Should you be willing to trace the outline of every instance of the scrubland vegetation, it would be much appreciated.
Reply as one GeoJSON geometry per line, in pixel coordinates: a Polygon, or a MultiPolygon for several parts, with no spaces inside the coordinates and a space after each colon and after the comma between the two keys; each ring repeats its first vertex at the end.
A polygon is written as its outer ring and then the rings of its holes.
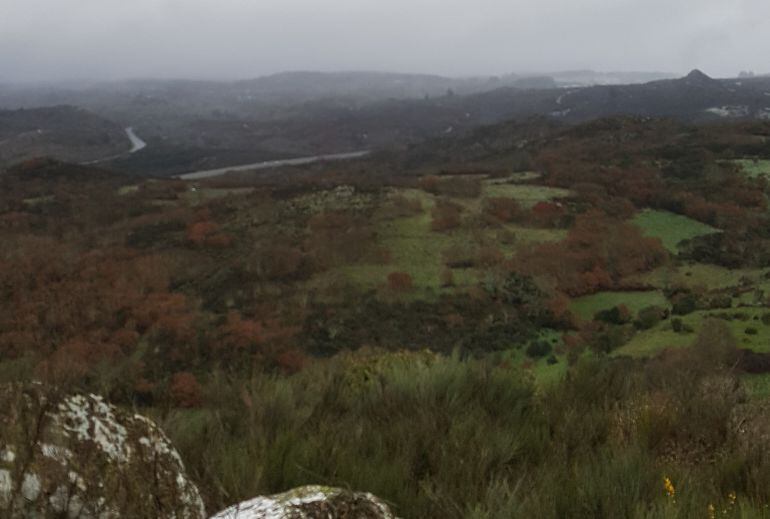
{"type": "MultiPolygon", "coordinates": [[[[497,145],[479,150],[470,137],[361,160],[196,181],[132,179],[101,170],[42,160],[24,162],[0,176],[0,345],[0,380],[40,378],[68,390],[92,390],[156,418],[179,448],[210,509],[309,482],[367,490],[390,502],[401,517],[762,517],[768,514],[770,413],[767,402],[770,367],[770,221],[767,178],[747,172],[738,160],[770,156],[768,123],[692,127],[664,120],[613,118],[568,128],[548,127],[516,151],[497,145]],[[459,164],[436,159],[446,147],[459,154],[465,145],[475,161],[459,164]]],[[[515,143],[521,127],[483,128],[480,141],[515,143]]]]}

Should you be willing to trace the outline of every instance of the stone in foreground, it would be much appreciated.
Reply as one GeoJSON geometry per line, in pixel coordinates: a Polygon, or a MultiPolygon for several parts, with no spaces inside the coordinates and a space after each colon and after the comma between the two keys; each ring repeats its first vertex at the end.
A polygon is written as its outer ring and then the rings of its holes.
{"type": "Polygon", "coordinates": [[[336,488],[317,486],[304,486],[281,494],[253,499],[228,508],[215,515],[210,519],[396,519],[387,505],[369,493],[356,493],[336,488]]]}
{"type": "Polygon", "coordinates": [[[197,489],[187,477],[181,459],[161,430],[147,418],[120,410],[94,395],[62,396],[39,384],[0,386],[0,518],[49,517],[92,519],[106,519],[126,517],[168,519],[200,519],[205,517],[204,506],[197,489]]]}

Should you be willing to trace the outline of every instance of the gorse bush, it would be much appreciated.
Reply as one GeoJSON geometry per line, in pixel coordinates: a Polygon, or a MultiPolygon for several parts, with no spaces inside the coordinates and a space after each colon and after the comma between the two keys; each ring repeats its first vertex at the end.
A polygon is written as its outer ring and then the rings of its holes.
{"type": "Polygon", "coordinates": [[[167,421],[167,427],[182,450],[204,448],[194,459],[191,470],[202,479],[212,501],[218,506],[237,499],[319,481],[329,484],[364,488],[396,503],[412,516],[431,517],[439,511],[446,516],[460,516],[466,504],[484,500],[489,474],[506,474],[512,467],[523,464],[542,451],[545,430],[529,422],[538,416],[531,412],[535,397],[530,383],[521,374],[480,363],[430,357],[419,363],[410,358],[383,361],[375,366],[352,364],[310,368],[291,378],[259,376],[243,387],[218,377],[210,388],[212,402],[220,411],[208,413],[175,413],[167,421]]]}
{"type": "MultiPolygon", "coordinates": [[[[256,495],[281,491],[299,485],[317,483],[368,490],[392,503],[400,516],[409,518],[442,517],[706,517],[708,506],[727,507],[729,492],[738,493],[732,510],[746,517],[760,516],[770,487],[770,457],[742,447],[732,419],[745,406],[737,380],[725,367],[691,361],[703,352],[702,345],[651,362],[604,358],[580,360],[562,382],[536,390],[527,373],[489,362],[421,353],[344,355],[311,365],[291,377],[260,374],[245,381],[214,373],[206,388],[206,410],[176,410],[165,418],[165,428],[179,448],[212,509],[256,495]],[[666,493],[664,477],[677,487],[675,500],[666,493]]],[[[765,423],[761,413],[750,411],[757,425],[765,423]]]]}

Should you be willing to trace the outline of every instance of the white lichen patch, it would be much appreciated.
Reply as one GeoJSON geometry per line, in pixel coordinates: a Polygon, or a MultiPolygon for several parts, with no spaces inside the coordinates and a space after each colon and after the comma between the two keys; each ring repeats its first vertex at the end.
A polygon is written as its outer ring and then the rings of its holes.
{"type": "Polygon", "coordinates": [[[9,447],[4,447],[0,452],[0,461],[7,463],[12,463],[15,461],[16,457],[14,450],[9,447]]]}
{"type": "Polygon", "coordinates": [[[25,473],[23,479],[21,489],[21,494],[27,501],[35,501],[39,497],[41,490],[41,483],[40,478],[37,474],[25,473]]]}
{"type": "MultiPolygon", "coordinates": [[[[227,508],[209,519],[278,519],[316,517],[305,512],[305,507],[311,507],[315,504],[322,504],[341,497],[344,491],[336,488],[320,486],[307,486],[294,489],[284,493],[271,496],[258,497],[227,508]]],[[[373,495],[368,493],[351,495],[351,499],[368,501],[368,504],[378,511],[382,519],[395,519],[388,507],[373,495]]],[[[334,517],[330,512],[328,517],[334,517]]]]}
{"type": "Polygon", "coordinates": [[[5,469],[0,469],[0,506],[4,507],[8,505],[11,499],[12,492],[13,488],[13,480],[10,471],[5,469]]]}
{"type": "Polygon", "coordinates": [[[131,454],[131,449],[126,443],[127,431],[117,420],[110,406],[104,402],[101,397],[94,395],[85,396],[81,395],[76,395],[68,398],[59,405],[59,412],[56,417],[62,429],[75,435],[78,440],[92,442],[110,458],[117,461],[129,461],[131,454]]]}
{"type": "Polygon", "coordinates": [[[61,463],[65,463],[73,457],[72,451],[65,447],[60,446],[46,443],[44,443],[39,446],[44,457],[51,458],[61,463]]]}
{"type": "Polygon", "coordinates": [[[145,427],[144,435],[137,440],[138,444],[150,451],[152,457],[164,457],[168,462],[169,472],[168,476],[175,478],[180,498],[189,508],[200,511],[200,517],[205,517],[205,507],[196,487],[187,479],[183,462],[177,451],[173,447],[169,439],[155,423],[142,415],[136,414],[132,417],[136,422],[141,422],[145,427]]]}
{"type": "MultiPolygon", "coordinates": [[[[10,512],[12,518],[31,517],[56,517],[106,519],[125,517],[153,517],[159,519],[202,519],[206,517],[203,502],[196,487],[187,476],[181,458],[163,432],[151,421],[141,416],[124,412],[95,395],[79,395],[47,400],[49,394],[34,386],[5,386],[0,394],[15,407],[6,416],[33,410],[39,418],[33,426],[37,428],[38,443],[23,447],[11,444],[0,445],[0,518],[5,518],[4,512],[10,512]],[[19,452],[30,452],[22,461],[19,452]],[[18,479],[13,474],[24,474],[18,479]]],[[[24,425],[0,415],[0,432],[6,438],[25,438],[24,425]]]]}

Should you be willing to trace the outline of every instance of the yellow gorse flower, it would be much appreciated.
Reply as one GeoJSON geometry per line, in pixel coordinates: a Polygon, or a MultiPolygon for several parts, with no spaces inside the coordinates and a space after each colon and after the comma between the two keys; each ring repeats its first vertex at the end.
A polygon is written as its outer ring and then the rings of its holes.
{"type": "Polygon", "coordinates": [[[708,513],[708,519],[715,519],[716,515],[716,512],[715,508],[713,504],[709,504],[707,509],[708,513]]]}
{"type": "Polygon", "coordinates": [[[675,496],[676,491],[674,486],[670,478],[666,477],[664,477],[664,488],[668,496],[673,499],[675,496]]]}

